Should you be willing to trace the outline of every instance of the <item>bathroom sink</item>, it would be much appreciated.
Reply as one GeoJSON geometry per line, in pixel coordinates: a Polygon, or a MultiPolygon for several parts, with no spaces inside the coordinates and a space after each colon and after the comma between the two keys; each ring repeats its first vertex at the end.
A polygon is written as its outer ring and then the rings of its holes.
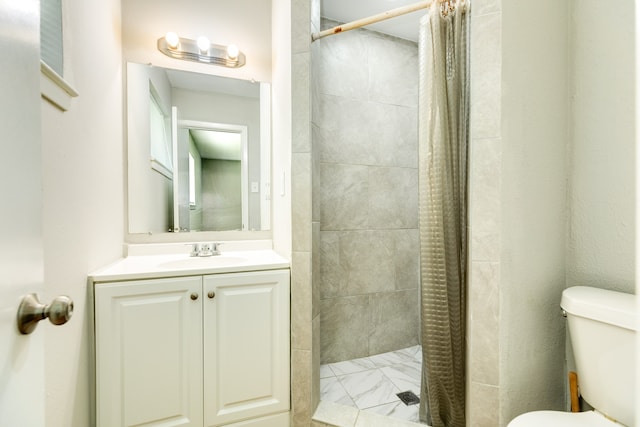
{"type": "Polygon", "coordinates": [[[159,268],[172,269],[209,268],[233,266],[234,265],[239,265],[247,262],[247,259],[241,257],[221,256],[212,256],[208,257],[192,257],[164,262],[158,265],[159,268]]]}
{"type": "MultiPolygon", "coordinates": [[[[186,247],[184,243],[151,245],[140,248],[132,244],[128,249],[134,253],[92,274],[90,279],[95,283],[102,282],[172,277],[191,275],[200,275],[286,269],[290,267],[289,261],[270,249],[263,248],[260,242],[254,241],[244,241],[240,242],[225,242],[226,251],[219,255],[204,257],[190,257],[186,247]],[[148,253],[135,253],[141,249],[148,253]]],[[[262,245],[271,245],[270,240],[262,245]]]]}

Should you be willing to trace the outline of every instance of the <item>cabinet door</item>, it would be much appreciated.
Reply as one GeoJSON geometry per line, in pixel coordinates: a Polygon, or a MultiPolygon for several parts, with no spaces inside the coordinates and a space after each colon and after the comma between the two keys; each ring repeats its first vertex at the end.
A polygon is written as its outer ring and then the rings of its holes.
{"type": "Polygon", "coordinates": [[[95,289],[97,420],[97,425],[101,427],[132,426],[202,426],[202,277],[180,278],[134,281],[109,284],[97,284],[95,289]]]}
{"type": "Polygon", "coordinates": [[[204,280],[204,409],[205,427],[218,426],[241,420],[289,410],[289,270],[270,271],[206,276],[204,280]]]}

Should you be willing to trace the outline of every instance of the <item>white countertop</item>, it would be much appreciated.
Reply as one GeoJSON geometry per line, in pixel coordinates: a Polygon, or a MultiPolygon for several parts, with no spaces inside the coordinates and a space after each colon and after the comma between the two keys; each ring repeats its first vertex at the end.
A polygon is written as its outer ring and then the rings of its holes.
{"type": "MultiPolygon", "coordinates": [[[[164,253],[148,255],[130,255],[90,274],[89,279],[93,282],[104,282],[184,276],[267,270],[289,268],[291,262],[269,249],[247,250],[234,250],[224,251],[224,245],[220,255],[205,257],[190,257],[187,250],[181,245],[181,253],[164,253]]],[[[237,249],[230,244],[229,249],[237,249]]]]}

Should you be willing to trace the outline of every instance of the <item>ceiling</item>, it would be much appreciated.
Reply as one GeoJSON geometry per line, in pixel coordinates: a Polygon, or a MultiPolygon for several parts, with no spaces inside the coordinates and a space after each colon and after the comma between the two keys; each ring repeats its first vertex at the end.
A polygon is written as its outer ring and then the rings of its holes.
{"type": "MultiPolygon", "coordinates": [[[[417,0],[321,0],[321,15],[326,18],[344,23],[367,17],[393,9],[418,2],[417,0]]],[[[419,19],[425,14],[424,10],[412,13],[367,26],[368,29],[388,34],[411,41],[417,42],[418,38],[418,27],[419,19]]]]}
{"type": "Polygon", "coordinates": [[[165,69],[165,72],[173,88],[179,88],[193,91],[219,93],[251,98],[259,99],[260,91],[260,85],[254,82],[240,79],[235,79],[207,74],[203,74],[171,69],[165,69]]]}
{"type": "Polygon", "coordinates": [[[241,161],[242,149],[242,142],[241,134],[232,132],[200,129],[190,129],[189,131],[199,152],[201,157],[207,159],[228,160],[241,161]]]}

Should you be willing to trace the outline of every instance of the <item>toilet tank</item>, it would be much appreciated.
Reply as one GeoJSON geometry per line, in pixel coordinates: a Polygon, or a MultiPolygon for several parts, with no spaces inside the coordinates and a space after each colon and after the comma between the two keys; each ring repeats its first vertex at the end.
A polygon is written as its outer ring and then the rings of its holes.
{"type": "Polygon", "coordinates": [[[565,289],[562,294],[561,305],[567,316],[570,338],[574,353],[580,393],[584,399],[595,409],[609,417],[627,426],[634,426],[635,378],[635,354],[636,312],[635,295],[589,287],[578,286],[565,289]]]}

